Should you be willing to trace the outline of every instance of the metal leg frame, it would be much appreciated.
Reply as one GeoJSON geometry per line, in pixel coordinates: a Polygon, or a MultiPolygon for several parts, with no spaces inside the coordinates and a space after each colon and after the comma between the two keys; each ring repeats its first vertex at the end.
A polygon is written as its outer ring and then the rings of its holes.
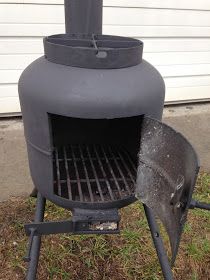
{"type": "Polygon", "coordinates": [[[210,204],[204,203],[198,201],[192,200],[191,202],[190,209],[194,209],[197,208],[210,211],[210,204]]]}
{"type": "MultiPolygon", "coordinates": [[[[34,236],[35,232],[36,231],[32,230],[31,231],[29,239],[29,246],[28,250],[27,255],[24,259],[29,263],[27,273],[26,280],[35,280],[36,278],[36,276],[38,264],[40,252],[41,240],[41,236],[34,236]]],[[[45,198],[42,197],[40,193],[38,193],[37,196],[37,200],[35,216],[34,222],[42,222],[44,218],[44,214],[46,201],[45,198]]]]}
{"type": "MultiPolygon", "coordinates": [[[[72,232],[74,231],[72,227],[73,226],[72,221],[56,222],[43,223],[44,217],[44,213],[45,209],[46,199],[42,197],[39,192],[37,195],[37,201],[35,217],[34,223],[30,225],[26,225],[26,228],[30,237],[29,238],[29,246],[28,250],[27,255],[24,260],[28,262],[28,268],[26,280],[35,280],[36,276],[39,258],[41,242],[41,235],[46,234],[66,232],[72,232]]],[[[151,233],[161,267],[163,275],[165,280],[174,280],[173,275],[170,263],[166,252],[164,246],[159,230],[158,226],[156,222],[155,217],[151,209],[144,205],[145,214],[147,218],[151,233]]],[[[203,209],[210,210],[210,204],[204,204],[194,201],[192,201],[190,208],[199,208],[203,209]]],[[[109,231],[104,233],[110,233],[109,231]]],[[[114,233],[118,233],[117,231],[114,233]]]]}
{"type": "MultiPolygon", "coordinates": [[[[57,222],[51,223],[46,223],[46,227],[41,226],[42,230],[44,227],[44,232],[40,232],[39,236],[36,233],[40,223],[42,224],[44,217],[44,213],[45,209],[46,199],[42,197],[39,192],[37,195],[37,201],[35,217],[34,221],[36,226],[36,230],[32,223],[32,227],[28,226],[28,230],[30,230],[29,245],[28,251],[26,256],[25,261],[29,262],[26,280],[35,280],[36,276],[39,258],[41,242],[41,235],[44,234],[56,233],[65,232],[71,232],[72,222],[63,222],[59,223],[60,230],[56,230],[57,226],[57,222]],[[49,232],[46,230],[49,229],[49,232]]],[[[144,205],[145,212],[148,222],[153,240],[157,253],[163,274],[165,280],[173,280],[173,276],[172,271],[167,255],[165,251],[163,242],[159,232],[159,229],[157,224],[153,213],[151,209],[144,205]]],[[[210,211],[210,204],[201,203],[197,201],[192,200],[190,207],[191,209],[198,208],[208,210],[210,211]]],[[[114,233],[118,233],[117,231],[114,233]]]]}
{"type": "Polygon", "coordinates": [[[156,250],[157,254],[161,267],[163,275],[165,280],[174,280],[172,271],[167,254],[166,253],[162,239],[160,235],[159,229],[155,219],[155,217],[151,209],[144,205],[144,207],[145,213],[147,218],[151,233],[152,237],[156,250]]]}

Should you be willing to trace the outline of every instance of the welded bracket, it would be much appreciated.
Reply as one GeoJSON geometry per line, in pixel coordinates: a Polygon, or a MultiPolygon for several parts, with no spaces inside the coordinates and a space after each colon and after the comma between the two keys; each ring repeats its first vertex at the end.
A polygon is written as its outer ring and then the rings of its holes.
{"type": "Polygon", "coordinates": [[[69,233],[77,235],[80,234],[117,234],[120,232],[119,229],[119,221],[92,221],[90,222],[86,221],[74,222],[70,220],[70,221],[45,222],[26,224],[25,227],[25,231],[28,237],[29,236],[30,236],[32,231],[34,236],[47,235],[54,234],[69,233]]]}
{"type": "Polygon", "coordinates": [[[25,230],[28,237],[32,231],[34,236],[54,234],[64,233],[79,234],[116,234],[120,233],[119,228],[120,217],[117,209],[101,210],[78,209],[74,209],[73,213],[72,220],[60,221],[46,222],[42,222],[44,221],[27,224],[25,226],[25,230]]]}

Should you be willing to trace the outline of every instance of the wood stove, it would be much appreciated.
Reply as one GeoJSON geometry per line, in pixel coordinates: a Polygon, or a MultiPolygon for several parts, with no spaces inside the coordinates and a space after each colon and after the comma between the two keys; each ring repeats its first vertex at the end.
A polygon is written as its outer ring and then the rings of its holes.
{"type": "MultiPolygon", "coordinates": [[[[34,223],[25,226],[26,232],[30,237],[29,249],[26,259],[29,263],[27,279],[35,280],[40,248],[41,235],[45,234],[69,232],[75,234],[87,234],[91,233],[102,234],[119,233],[119,226],[120,218],[117,210],[135,201],[137,169],[140,165],[138,154],[147,131],[142,134],[148,121],[154,128],[154,122],[158,123],[162,116],[165,92],[164,82],[158,71],[151,65],[142,59],[143,43],[138,40],[125,37],[102,35],[102,0],[65,0],[66,34],[54,35],[44,38],[44,45],[45,55],[28,66],[21,76],[19,83],[19,94],[23,117],[31,174],[37,195],[37,209],[34,223]],[[44,208],[46,199],[73,212],[72,221],[56,222],[43,222],[44,208]]],[[[152,210],[145,205],[145,209],[163,272],[166,279],[172,279],[172,273],[152,210]]],[[[196,177],[196,171],[193,164],[192,173],[196,177]]],[[[162,134],[157,135],[153,132],[153,136],[158,137],[162,134]]],[[[189,187],[193,187],[193,180],[189,187]]]]}

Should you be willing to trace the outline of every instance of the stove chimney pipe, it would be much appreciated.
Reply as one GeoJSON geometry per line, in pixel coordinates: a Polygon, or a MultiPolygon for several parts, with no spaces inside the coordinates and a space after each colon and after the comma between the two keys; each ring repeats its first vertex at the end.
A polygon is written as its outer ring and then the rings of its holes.
{"type": "Polygon", "coordinates": [[[66,33],[69,34],[102,34],[102,16],[103,4],[103,0],[65,0],[65,13],[66,33]]]}

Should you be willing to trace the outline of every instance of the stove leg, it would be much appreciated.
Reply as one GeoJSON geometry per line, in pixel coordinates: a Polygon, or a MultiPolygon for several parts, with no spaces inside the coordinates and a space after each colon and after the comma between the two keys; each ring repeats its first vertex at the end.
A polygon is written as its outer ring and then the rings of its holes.
{"type": "Polygon", "coordinates": [[[197,208],[210,211],[210,204],[204,203],[198,201],[192,200],[191,202],[190,209],[194,209],[197,208]]]}
{"type": "Polygon", "coordinates": [[[145,205],[144,206],[145,213],[147,218],[151,233],[152,237],[156,250],[161,267],[163,275],[165,280],[174,280],[172,271],[167,254],[166,253],[162,239],[160,235],[159,229],[157,224],[153,213],[152,210],[145,205]]]}
{"type": "MultiPolygon", "coordinates": [[[[26,280],[35,280],[36,278],[38,264],[40,252],[41,240],[41,236],[34,236],[34,234],[32,231],[30,239],[31,246],[29,246],[28,258],[27,256],[26,259],[27,260],[29,261],[27,273],[26,280]]],[[[46,201],[45,198],[42,197],[40,193],[38,193],[37,196],[37,200],[35,216],[34,222],[42,222],[44,218],[44,214],[46,201]]]]}

